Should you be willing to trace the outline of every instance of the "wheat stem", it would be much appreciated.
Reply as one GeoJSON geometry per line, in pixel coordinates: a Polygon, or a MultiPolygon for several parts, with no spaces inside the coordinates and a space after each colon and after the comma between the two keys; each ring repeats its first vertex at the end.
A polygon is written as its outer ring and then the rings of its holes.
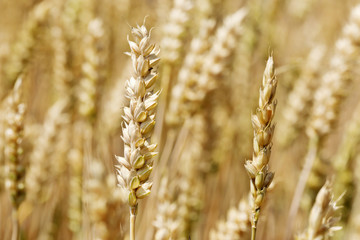
{"type": "Polygon", "coordinates": [[[252,225],[251,239],[251,240],[255,240],[256,238],[256,228],[257,230],[256,226],[257,225],[253,226],[252,225]]]}
{"type": "Polygon", "coordinates": [[[17,213],[17,209],[14,208],[12,211],[12,219],[13,225],[12,234],[12,238],[10,239],[14,240],[18,240],[20,235],[19,232],[20,229],[19,226],[17,215],[18,215],[17,213]]]}
{"type": "Polygon", "coordinates": [[[133,207],[130,207],[130,240],[135,240],[135,228],[136,214],[137,206],[133,207]]]}

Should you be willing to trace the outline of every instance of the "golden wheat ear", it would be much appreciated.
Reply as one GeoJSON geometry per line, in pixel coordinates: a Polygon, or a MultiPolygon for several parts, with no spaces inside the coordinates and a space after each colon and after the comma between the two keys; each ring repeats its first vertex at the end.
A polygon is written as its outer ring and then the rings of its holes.
{"type": "Polygon", "coordinates": [[[250,179],[250,184],[252,212],[252,216],[251,220],[252,224],[252,239],[255,239],[256,229],[261,207],[265,198],[265,194],[274,177],[274,173],[269,171],[269,166],[268,164],[270,159],[272,144],[272,139],[274,132],[275,126],[272,122],[275,112],[277,102],[275,99],[277,84],[275,73],[273,57],[271,55],[267,61],[260,90],[259,104],[255,112],[251,117],[254,132],[253,145],[253,160],[246,160],[245,167],[250,179]]]}
{"type": "Polygon", "coordinates": [[[124,122],[122,130],[123,134],[122,138],[124,142],[124,157],[116,156],[118,163],[115,167],[117,172],[117,177],[120,187],[126,189],[128,196],[128,202],[130,209],[130,239],[135,240],[135,219],[137,211],[138,200],[144,198],[149,195],[151,191],[152,183],[149,178],[153,168],[153,159],[156,154],[156,144],[151,143],[152,132],[155,124],[155,113],[160,91],[155,91],[153,87],[158,77],[157,67],[160,59],[158,56],[159,50],[154,44],[150,43],[151,39],[151,34],[144,25],[131,28],[131,32],[134,40],[132,42],[128,36],[128,41],[131,51],[127,54],[131,57],[133,65],[133,75],[126,83],[126,96],[129,100],[129,104],[124,109],[124,122]]]}

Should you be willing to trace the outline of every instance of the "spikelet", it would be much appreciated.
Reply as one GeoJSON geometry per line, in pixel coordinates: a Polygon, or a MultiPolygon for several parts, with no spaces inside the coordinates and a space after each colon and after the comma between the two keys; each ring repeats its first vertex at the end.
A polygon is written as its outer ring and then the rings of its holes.
{"type": "Polygon", "coordinates": [[[78,95],[79,101],[79,111],[81,115],[88,119],[93,120],[96,115],[97,93],[98,84],[101,79],[101,73],[103,65],[104,60],[101,56],[101,50],[103,50],[101,44],[101,39],[104,35],[104,32],[102,20],[97,18],[89,22],[87,35],[85,36],[84,43],[84,61],[82,65],[82,69],[83,77],[80,81],[79,91],[78,95]]]}
{"type": "Polygon", "coordinates": [[[192,104],[192,102],[197,100],[198,96],[197,87],[197,83],[201,70],[205,55],[211,47],[211,36],[215,28],[215,21],[211,19],[208,19],[201,22],[198,36],[191,41],[190,49],[186,56],[178,75],[178,81],[172,89],[172,93],[166,117],[167,123],[171,125],[175,125],[183,123],[184,119],[193,112],[196,111],[196,105],[192,104]]]}
{"type": "Polygon", "coordinates": [[[329,180],[324,185],[320,190],[316,198],[316,200],[311,210],[309,218],[309,225],[307,230],[301,235],[296,238],[299,240],[325,240],[332,236],[335,231],[341,230],[341,227],[335,225],[341,218],[336,216],[337,209],[342,208],[336,204],[340,200],[333,201],[332,184],[329,180]]]}
{"type": "Polygon", "coordinates": [[[39,203],[47,200],[49,192],[48,193],[50,179],[52,178],[50,169],[55,166],[51,163],[53,158],[60,129],[69,122],[69,116],[65,113],[67,102],[61,99],[56,102],[49,110],[43,124],[42,133],[35,141],[33,150],[30,156],[30,165],[26,179],[26,186],[28,190],[28,199],[34,203],[39,203]]]}
{"type": "Polygon", "coordinates": [[[228,211],[226,221],[221,221],[217,224],[217,228],[212,230],[210,233],[210,240],[239,240],[245,237],[249,231],[251,224],[250,220],[251,216],[250,208],[246,200],[241,200],[238,207],[233,207],[228,211]]]}
{"type": "Polygon", "coordinates": [[[10,57],[8,61],[5,69],[7,81],[12,84],[26,68],[26,66],[32,56],[34,47],[37,43],[37,39],[39,34],[41,30],[41,26],[45,23],[47,19],[50,6],[49,2],[45,1],[46,2],[42,2],[35,6],[28,19],[26,20],[24,25],[19,34],[18,40],[14,44],[10,57]]]}
{"type": "Polygon", "coordinates": [[[360,5],[357,5],[352,11],[349,22],[343,29],[342,37],[336,42],[334,54],[330,62],[330,69],[322,77],[320,86],[315,93],[314,102],[309,124],[307,126],[306,132],[310,139],[320,139],[329,134],[338,116],[339,106],[343,98],[343,90],[348,79],[348,74],[352,61],[356,55],[360,41],[360,5]]]}
{"type": "Polygon", "coordinates": [[[303,71],[300,77],[296,82],[291,93],[289,95],[282,113],[284,118],[284,120],[281,125],[279,130],[282,134],[279,140],[282,146],[286,146],[290,145],[304,127],[309,113],[308,109],[311,109],[312,102],[315,85],[314,83],[319,73],[319,69],[326,49],[322,46],[318,46],[313,48],[308,56],[304,65],[303,71]]]}
{"type": "Polygon", "coordinates": [[[164,27],[163,34],[164,36],[161,42],[161,46],[163,50],[163,53],[162,57],[165,62],[172,64],[179,60],[181,48],[183,44],[182,41],[183,36],[185,33],[185,29],[187,24],[190,19],[189,12],[193,8],[192,0],[174,0],[174,4],[173,8],[170,13],[168,22],[164,27]]]}
{"type": "Polygon", "coordinates": [[[264,72],[262,84],[260,90],[259,105],[255,112],[251,118],[254,131],[253,148],[253,160],[246,160],[245,167],[250,179],[250,189],[252,197],[252,228],[256,230],[256,227],[261,208],[265,195],[267,189],[273,180],[274,174],[268,170],[268,163],[270,158],[272,145],[272,139],[275,126],[271,123],[274,116],[277,102],[274,98],[276,92],[277,82],[274,71],[274,63],[273,58],[271,55],[267,61],[266,67],[264,72]]]}
{"type": "Polygon", "coordinates": [[[150,194],[152,183],[148,180],[152,170],[153,160],[155,153],[156,144],[151,144],[150,140],[155,122],[155,110],[158,103],[158,99],[160,91],[155,92],[152,88],[158,76],[157,71],[157,66],[159,61],[158,52],[154,44],[150,44],[151,34],[144,25],[132,29],[132,34],[135,41],[128,40],[131,51],[129,54],[132,60],[134,70],[134,74],[126,83],[126,96],[130,101],[129,105],[124,108],[124,117],[123,134],[122,138],[124,142],[124,157],[116,156],[118,163],[115,167],[117,168],[117,175],[119,186],[127,190],[128,194],[128,203],[130,207],[136,208],[138,200],[144,198],[150,194]]]}

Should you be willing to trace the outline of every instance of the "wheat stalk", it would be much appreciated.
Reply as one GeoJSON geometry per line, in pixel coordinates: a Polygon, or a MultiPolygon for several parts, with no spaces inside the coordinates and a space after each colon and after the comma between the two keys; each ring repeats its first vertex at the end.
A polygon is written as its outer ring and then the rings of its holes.
{"type": "Polygon", "coordinates": [[[148,179],[152,170],[153,158],[156,154],[155,152],[156,144],[151,144],[151,137],[153,128],[155,124],[155,109],[157,105],[160,91],[155,92],[152,87],[158,78],[157,67],[159,60],[158,54],[159,52],[155,45],[150,43],[151,37],[151,31],[149,32],[144,25],[131,29],[134,41],[128,41],[132,52],[128,53],[132,60],[134,71],[133,77],[128,80],[126,84],[126,97],[130,100],[129,105],[124,108],[124,117],[123,134],[122,138],[124,142],[124,157],[116,156],[118,163],[116,166],[119,186],[127,190],[128,196],[128,203],[130,207],[130,240],[135,240],[135,222],[138,200],[146,197],[151,192],[152,182],[148,179]]]}
{"type": "Polygon", "coordinates": [[[255,113],[251,118],[254,131],[253,148],[254,148],[252,160],[246,160],[245,167],[250,179],[250,190],[252,198],[252,216],[251,220],[252,226],[252,239],[254,240],[255,238],[257,224],[260,213],[260,209],[264,200],[266,191],[273,179],[275,173],[268,171],[268,164],[270,157],[272,145],[272,139],[275,127],[272,123],[272,120],[274,116],[276,107],[276,100],[274,99],[277,85],[277,81],[274,72],[274,63],[273,58],[271,55],[267,61],[266,67],[263,76],[262,84],[260,90],[259,105],[255,113]]]}

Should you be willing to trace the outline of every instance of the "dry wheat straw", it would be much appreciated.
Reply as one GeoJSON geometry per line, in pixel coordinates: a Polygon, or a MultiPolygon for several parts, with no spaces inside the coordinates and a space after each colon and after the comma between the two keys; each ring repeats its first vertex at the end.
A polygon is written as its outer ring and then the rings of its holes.
{"type": "Polygon", "coordinates": [[[275,125],[272,124],[272,120],[274,116],[276,107],[276,100],[274,99],[277,85],[277,82],[274,71],[274,63],[273,58],[271,55],[267,61],[260,90],[259,105],[255,112],[251,118],[254,130],[253,149],[253,160],[246,160],[245,167],[250,179],[250,190],[252,197],[252,215],[251,219],[252,227],[252,239],[255,239],[256,228],[260,212],[260,209],[263,203],[267,189],[273,180],[274,174],[273,172],[269,172],[269,168],[268,163],[270,158],[272,145],[272,138],[274,133],[275,125]]]}
{"type": "Polygon", "coordinates": [[[337,205],[338,200],[334,201],[333,197],[332,188],[332,183],[328,180],[320,190],[316,198],[316,200],[311,210],[309,218],[309,225],[306,231],[301,235],[296,238],[299,240],[325,240],[332,236],[335,231],[339,231],[342,227],[336,226],[336,224],[340,219],[340,217],[336,217],[337,209],[342,208],[337,205]]]}
{"type": "Polygon", "coordinates": [[[10,57],[8,61],[5,69],[6,75],[8,82],[13,83],[26,68],[27,64],[31,58],[33,53],[34,46],[37,44],[37,40],[41,32],[42,26],[47,20],[48,14],[50,7],[49,2],[45,1],[40,3],[33,9],[28,18],[25,22],[19,34],[17,41],[14,43],[10,57]]]}
{"type": "Polygon", "coordinates": [[[251,216],[250,207],[246,200],[241,200],[238,207],[233,207],[228,211],[226,220],[219,221],[216,229],[213,229],[210,233],[210,240],[239,240],[246,236],[249,231],[251,227],[251,216]]]}
{"type": "Polygon", "coordinates": [[[155,92],[152,87],[156,81],[158,76],[157,71],[157,66],[160,60],[158,56],[159,51],[154,44],[150,44],[151,34],[143,25],[131,29],[132,34],[134,41],[128,40],[131,51],[129,54],[132,60],[134,73],[132,77],[126,82],[126,97],[130,100],[129,105],[124,108],[124,117],[123,134],[122,138],[124,142],[124,157],[116,156],[118,163],[116,166],[119,186],[127,190],[128,198],[128,203],[130,207],[130,240],[135,240],[135,222],[138,200],[146,197],[151,192],[152,182],[148,180],[152,170],[153,158],[156,154],[155,152],[156,144],[151,144],[151,137],[153,128],[155,124],[155,112],[160,91],[155,92]]]}
{"type": "Polygon", "coordinates": [[[330,66],[329,71],[322,76],[320,86],[316,91],[314,97],[314,103],[309,121],[306,130],[309,140],[309,144],[308,151],[304,165],[298,181],[291,205],[287,230],[286,239],[290,238],[292,234],[293,222],[297,214],[300,203],[308,178],[317,155],[319,147],[322,143],[324,138],[330,133],[335,124],[339,114],[339,108],[344,96],[344,88],[349,79],[349,73],[360,44],[360,4],[352,10],[349,21],[343,29],[342,36],[336,43],[333,57],[330,60],[330,66]]]}
{"type": "Polygon", "coordinates": [[[12,240],[17,240],[19,236],[20,230],[18,220],[18,208],[25,198],[25,164],[23,158],[23,150],[22,146],[24,121],[25,108],[25,104],[21,102],[22,90],[21,91],[22,80],[20,77],[16,82],[13,90],[8,99],[8,108],[6,116],[7,125],[5,131],[5,145],[4,150],[6,161],[6,180],[5,185],[9,192],[13,207],[13,211],[12,215],[13,221],[13,226],[12,240]]]}

